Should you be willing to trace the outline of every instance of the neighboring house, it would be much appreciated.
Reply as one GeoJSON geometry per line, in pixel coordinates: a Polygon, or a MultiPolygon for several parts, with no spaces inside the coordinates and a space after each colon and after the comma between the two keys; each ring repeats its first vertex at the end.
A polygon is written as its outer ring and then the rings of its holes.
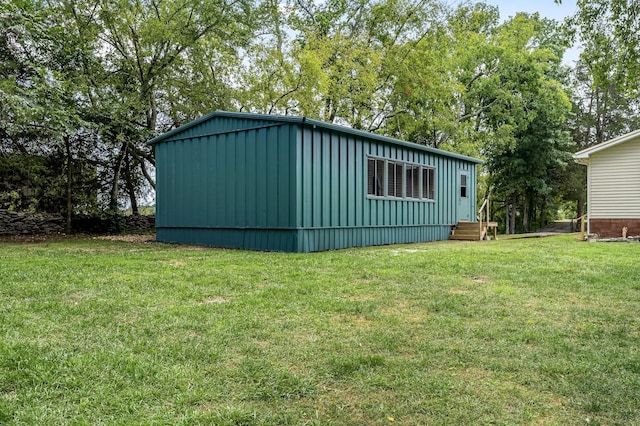
{"type": "Polygon", "coordinates": [[[428,147],[305,118],[216,111],[147,142],[155,146],[156,170],[156,234],[159,241],[275,251],[308,252],[349,247],[443,240],[449,238],[450,228],[460,220],[474,220],[476,201],[476,166],[480,160],[428,147]]]}
{"type": "Polygon", "coordinates": [[[627,235],[640,235],[640,129],[583,150],[573,155],[576,162],[587,165],[588,169],[587,192],[588,234],[597,234],[601,237],[619,237],[623,235],[623,228],[627,227],[627,235]]]}

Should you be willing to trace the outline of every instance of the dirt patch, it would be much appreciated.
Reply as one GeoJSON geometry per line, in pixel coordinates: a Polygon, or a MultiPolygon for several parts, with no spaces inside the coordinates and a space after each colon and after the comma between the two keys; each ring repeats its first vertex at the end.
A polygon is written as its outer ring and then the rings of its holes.
{"type": "Polygon", "coordinates": [[[4,235],[0,236],[0,242],[11,242],[30,243],[34,243],[65,240],[73,238],[74,239],[78,237],[74,236],[71,236],[64,234],[24,234],[20,235],[4,235]]]}
{"type": "Polygon", "coordinates": [[[155,234],[129,234],[127,235],[111,235],[92,237],[95,239],[105,240],[112,241],[119,241],[133,243],[155,243],[156,241],[155,234]]]}
{"type": "Polygon", "coordinates": [[[97,239],[101,240],[118,241],[133,243],[155,243],[155,234],[138,234],[116,235],[108,235],[94,236],[86,234],[24,234],[22,235],[4,235],[0,236],[0,242],[31,243],[38,243],[64,241],[80,240],[97,239]]]}
{"type": "Polygon", "coordinates": [[[199,304],[221,304],[228,303],[231,301],[227,298],[219,296],[214,296],[216,297],[211,297],[203,299],[199,301],[199,304]]]}

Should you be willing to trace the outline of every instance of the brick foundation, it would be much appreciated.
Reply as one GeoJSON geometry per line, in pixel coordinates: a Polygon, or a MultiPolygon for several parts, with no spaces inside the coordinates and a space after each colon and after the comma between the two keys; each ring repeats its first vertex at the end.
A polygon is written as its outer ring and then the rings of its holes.
{"type": "Polygon", "coordinates": [[[627,236],[636,236],[640,235],[640,218],[628,219],[619,219],[589,219],[590,226],[588,231],[592,234],[597,234],[601,237],[607,238],[622,237],[622,230],[624,226],[628,227],[627,236]]]}

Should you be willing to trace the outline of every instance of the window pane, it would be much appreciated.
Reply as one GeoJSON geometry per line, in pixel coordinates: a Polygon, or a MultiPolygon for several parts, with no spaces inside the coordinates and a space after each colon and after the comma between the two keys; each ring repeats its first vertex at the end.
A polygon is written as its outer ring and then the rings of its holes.
{"type": "Polygon", "coordinates": [[[368,161],[367,190],[368,195],[383,196],[384,194],[383,187],[384,189],[384,160],[369,158],[368,161]]]}
{"type": "Polygon", "coordinates": [[[434,200],[435,200],[435,189],[436,185],[435,176],[435,169],[428,169],[429,181],[429,187],[428,198],[434,200]]]}
{"type": "Polygon", "coordinates": [[[375,194],[377,196],[384,196],[385,168],[385,161],[380,159],[376,160],[376,171],[375,194]]]}
{"type": "Polygon", "coordinates": [[[368,161],[368,178],[367,176],[368,188],[367,193],[370,195],[376,195],[375,187],[376,181],[376,175],[375,171],[376,161],[375,159],[369,158],[368,161]]]}
{"type": "Polygon", "coordinates": [[[395,171],[395,163],[391,162],[388,162],[388,193],[387,191],[388,196],[395,196],[395,182],[396,178],[395,171]]]}
{"type": "Polygon", "coordinates": [[[403,163],[388,162],[388,192],[387,196],[398,197],[403,197],[403,188],[404,182],[403,167],[403,163]]]}
{"type": "Polygon", "coordinates": [[[422,191],[423,191],[422,196],[423,198],[432,200],[435,199],[435,169],[431,168],[423,168],[422,171],[423,172],[422,177],[422,186],[423,184],[422,191]]]}
{"type": "Polygon", "coordinates": [[[467,176],[463,174],[461,174],[460,177],[461,178],[460,181],[461,184],[460,189],[460,195],[462,198],[466,198],[467,196],[467,176]]]}
{"type": "Polygon", "coordinates": [[[413,198],[419,198],[419,166],[406,165],[406,197],[413,198]]]}
{"type": "Polygon", "coordinates": [[[396,176],[395,187],[395,191],[396,197],[403,197],[403,184],[404,180],[403,173],[403,167],[402,163],[396,163],[395,168],[396,176]]]}

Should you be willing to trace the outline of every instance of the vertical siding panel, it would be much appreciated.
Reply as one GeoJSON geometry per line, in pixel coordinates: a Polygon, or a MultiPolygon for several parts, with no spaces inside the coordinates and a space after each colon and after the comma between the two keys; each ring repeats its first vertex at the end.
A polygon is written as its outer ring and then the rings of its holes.
{"type": "Polygon", "coordinates": [[[216,184],[214,176],[216,172],[216,168],[215,146],[213,138],[210,136],[202,139],[205,146],[204,158],[206,174],[206,185],[203,189],[205,200],[203,204],[206,210],[206,216],[205,220],[207,225],[210,224],[214,216],[215,202],[214,198],[215,184],[216,184]]]}
{"type": "Polygon", "coordinates": [[[257,150],[256,131],[249,131],[244,133],[246,137],[245,152],[245,157],[246,159],[244,172],[246,177],[246,190],[245,199],[246,212],[245,218],[247,227],[257,227],[257,198],[258,166],[256,160],[257,150]]]}
{"type": "Polygon", "coordinates": [[[268,164],[266,136],[266,129],[262,129],[255,131],[256,137],[256,165],[258,182],[257,183],[257,226],[264,229],[268,225],[267,221],[268,199],[270,191],[268,184],[269,180],[268,177],[269,171],[268,164]]]}
{"type": "Polygon", "coordinates": [[[310,165],[310,174],[312,178],[312,227],[318,227],[322,226],[322,212],[323,208],[322,197],[323,185],[325,184],[322,180],[322,164],[324,160],[322,157],[323,154],[322,149],[323,141],[325,136],[328,132],[326,130],[315,128],[316,137],[314,137],[312,152],[312,157],[310,165]]]}
{"type": "MultiPolygon", "coordinates": [[[[156,208],[155,221],[156,227],[160,227],[162,223],[162,219],[161,215],[165,214],[162,202],[162,197],[165,190],[163,182],[164,182],[164,173],[156,174],[155,184],[156,183],[155,193],[156,197],[155,200],[156,208]]],[[[164,159],[164,150],[168,144],[159,144],[152,146],[154,156],[156,163],[156,170],[159,166],[162,170],[166,170],[166,165],[164,159]]]]}
{"type": "Polygon", "coordinates": [[[165,225],[174,226],[177,224],[176,211],[178,209],[171,207],[176,205],[176,181],[178,169],[178,155],[176,152],[176,142],[167,142],[166,161],[172,165],[171,166],[168,177],[167,175],[167,189],[166,196],[164,199],[164,206],[166,213],[167,211],[165,225]]]}
{"type": "Polygon", "coordinates": [[[354,213],[355,217],[355,221],[354,225],[359,227],[363,225],[364,211],[363,213],[364,204],[364,200],[366,196],[366,188],[365,190],[366,178],[363,183],[364,173],[363,164],[366,168],[366,160],[363,151],[363,140],[360,138],[354,138],[355,150],[355,209],[354,213]]]}
{"type": "Polygon", "coordinates": [[[246,184],[250,168],[253,166],[246,163],[246,140],[247,132],[243,131],[238,133],[235,164],[237,170],[242,172],[236,173],[236,192],[237,196],[236,201],[236,225],[242,227],[248,226],[246,217],[247,213],[246,208],[246,203],[247,191],[246,184]]]}
{"type": "MultiPolygon", "coordinates": [[[[407,203],[406,201],[402,201],[397,203],[397,213],[398,221],[393,225],[404,225],[407,223],[406,219],[407,203]]],[[[406,192],[405,167],[403,163],[401,172],[402,176],[403,187],[401,196],[404,197],[406,192]]],[[[399,156],[398,159],[404,163],[406,160],[406,148],[399,148],[398,152],[399,156]]]]}
{"type": "MultiPolygon", "coordinates": [[[[185,182],[185,187],[180,189],[177,193],[178,206],[188,206],[188,192],[192,187],[191,175],[188,172],[189,164],[191,159],[189,153],[191,146],[191,139],[186,139],[183,148],[176,151],[179,153],[179,166],[178,179],[183,182],[185,182]]],[[[187,214],[187,209],[181,207],[176,213],[177,219],[179,223],[189,226],[192,224],[187,214]]]]}
{"type": "Polygon", "coordinates": [[[291,204],[291,198],[292,192],[289,191],[289,187],[291,178],[291,171],[294,170],[289,161],[289,126],[282,126],[277,128],[278,134],[277,142],[278,158],[278,166],[277,170],[278,176],[278,220],[276,225],[280,227],[291,227],[291,220],[289,214],[289,207],[291,204]]]}
{"type": "Polygon", "coordinates": [[[453,204],[451,202],[451,191],[447,189],[447,185],[451,185],[451,182],[455,182],[455,178],[452,173],[448,159],[443,159],[444,173],[444,178],[441,184],[441,189],[443,196],[443,202],[442,220],[444,224],[450,222],[450,213],[452,209],[453,204]]]}
{"type": "MultiPolygon", "coordinates": [[[[394,200],[389,202],[390,208],[390,214],[389,221],[386,222],[385,225],[398,225],[397,209],[398,211],[398,202],[394,200]]],[[[392,160],[398,160],[398,147],[390,147],[390,153],[389,158],[392,160]]]]}
{"type": "Polygon", "coordinates": [[[192,170],[194,182],[191,192],[191,196],[190,205],[194,207],[191,213],[194,226],[203,226],[204,220],[204,214],[203,207],[206,203],[203,184],[205,177],[202,155],[202,149],[204,138],[195,138],[194,140],[192,156],[192,170]]]}
{"type": "MultiPolygon", "coordinates": [[[[295,161],[296,172],[295,175],[295,224],[296,228],[303,226],[303,171],[304,167],[303,158],[303,145],[305,134],[305,130],[303,125],[295,125],[296,132],[295,143],[295,155],[292,160],[295,161]]],[[[301,244],[301,238],[298,238],[297,244],[301,244]]]]}
{"type": "Polygon", "coordinates": [[[434,175],[436,180],[435,185],[436,185],[435,192],[435,199],[433,203],[428,203],[428,212],[429,216],[428,219],[428,223],[442,223],[438,221],[437,212],[440,201],[439,199],[440,195],[437,188],[437,184],[439,184],[440,175],[441,171],[438,167],[438,162],[436,157],[429,155],[429,164],[434,167],[435,170],[434,175]]]}
{"type": "Polygon", "coordinates": [[[322,175],[321,181],[322,195],[322,226],[325,227],[331,226],[331,167],[331,153],[330,132],[324,132],[322,139],[321,169],[322,175]]]}
{"type": "Polygon", "coordinates": [[[347,197],[350,183],[348,177],[348,173],[351,166],[348,162],[348,149],[347,151],[348,140],[347,136],[338,133],[337,135],[339,147],[340,147],[338,164],[339,164],[340,195],[339,206],[340,204],[340,219],[339,226],[347,226],[349,204],[347,197]]]}
{"type": "MultiPolygon", "coordinates": [[[[370,226],[372,223],[372,217],[374,213],[374,202],[365,195],[363,202],[363,226],[370,226]]],[[[367,154],[371,154],[372,147],[370,142],[364,139],[363,140],[363,155],[365,164],[364,168],[363,173],[368,173],[364,171],[368,169],[368,158],[367,154]]],[[[366,175],[363,175],[363,178],[366,182],[366,175]]]]}
{"type": "MultiPolygon", "coordinates": [[[[297,130],[298,126],[290,124],[286,126],[287,130],[287,135],[282,137],[286,140],[283,141],[286,152],[286,166],[288,169],[287,177],[288,193],[287,205],[288,211],[287,227],[293,228],[297,227],[297,186],[297,173],[298,167],[296,162],[297,142],[299,132],[297,130]]],[[[289,242],[292,251],[297,250],[293,246],[294,242],[291,238],[289,242]]]]}
{"type": "MultiPolygon", "coordinates": [[[[268,128],[258,129],[258,135],[257,139],[259,146],[259,151],[257,161],[261,164],[260,168],[261,172],[260,208],[262,219],[262,227],[269,228],[272,226],[274,200],[276,196],[277,187],[274,187],[273,172],[275,168],[273,164],[274,158],[272,139],[272,129],[268,128]]],[[[268,243],[272,238],[269,232],[263,232],[264,242],[268,243]]]]}
{"type": "MultiPolygon", "coordinates": [[[[248,135],[251,138],[253,147],[252,150],[252,161],[251,166],[254,170],[254,180],[252,184],[253,188],[252,194],[253,210],[254,222],[253,227],[263,227],[261,208],[261,197],[264,192],[262,185],[263,182],[265,182],[262,170],[264,166],[265,159],[261,152],[261,143],[258,131],[249,131],[248,135]]],[[[254,239],[253,245],[257,243],[257,239],[254,239]]]]}
{"type": "Polygon", "coordinates": [[[340,201],[339,156],[339,143],[337,134],[332,131],[330,135],[331,143],[331,202],[330,206],[331,212],[331,226],[340,226],[340,212],[341,208],[340,201]]]}
{"type": "Polygon", "coordinates": [[[210,189],[210,196],[213,201],[214,210],[213,215],[213,223],[218,225],[222,223],[223,219],[222,213],[223,213],[221,202],[223,195],[220,185],[224,173],[223,168],[224,158],[222,157],[221,142],[221,136],[211,136],[213,146],[212,146],[215,158],[215,169],[213,172],[212,186],[210,189]]]}
{"type": "Polygon", "coordinates": [[[225,140],[225,156],[226,170],[224,184],[226,191],[225,204],[226,218],[225,223],[230,227],[237,224],[237,212],[236,208],[237,190],[237,183],[235,176],[243,167],[234,162],[237,141],[239,132],[228,134],[225,140]]]}
{"type": "Polygon", "coordinates": [[[356,226],[356,195],[357,185],[356,176],[359,160],[356,156],[356,142],[354,136],[346,137],[347,143],[347,171],[348,175],[347,180],[348,187],[347,200],[349,208],[348,209],[347,226],[356,226]]]}
{"type": "MultiPolygon", "coordinates": [[[[166,190],[165,179],[166,173],[157,173],[156,176],[156,216],[155,214],[156,227],[164,226],[164,215],[167,213],[164,206],[164,197],[166,190]]],[[[169,144],[166,143],[162,144],[153,145],[154,156],[156,160],[156,169],[167,170],[166,156],[165,152],[168,145],[169,144]]]]}
{"type": "Polygon", "coordinates": [[[194,210],[192,214],[194,218],[194,224],[199,227],[206,224],[206,215],[207,197],[206,190],[207,170],[204,155],[206,155],[206,142],[207,138],[200,137],[195,140],[193,159],[194,162],[192,167],[195,171],[194,176],[197,183],[193,190],[193,202],[194,210]]]}
{"type": "MultiPolygon", "coordinates": [[[[390,203],[386,200],[377,203],[378,209],[376,221],[375,225],[378,226],[388,223],[389,215],[389,209],[388,204],[390,203]]],[[[378,156],[384,158],[389,158],[389,150],[384,146],[377,141],[377,146],[378,156]]],[[[388,177],[385,169],[385,181],[383,184],[384,188],[384,192],[386,195],[387,187],[387,181],[388,177]]]]}
{"type": "MultiPolygon", "coordinates": [[[[184,163],[184,153],[181,146],[178,150],[178,143],[173,143],[175,159],[176,164],[175,165],[174,174],[172,178],[174,189],[171,201],[174,205],[179,206],[182,202],[180,189],[178,187],[178,182],[180,182],[180,186],[182,186],[182,171],[184,163]]],[[[181,219],[182,221],[180,209],[172,208],[173,212],[173,223],[176,224],[182,223],[181,219]]]]}
{"type": "Polygon", "coordinates": [[[313,163],[312,162],[312,149],[315,136],[315,132],[307,127],[305,130],[305,136],[303,150],[302,164],[301,166],[303,174],[303,187],[302,196],[304,199],[303,204],[303,227],[308,227],[312,226],[312,198],[313,185],[311,171],[313,163]]]}
{"type": "Polygon", "coordinates": [[[279,127],[264,128],[264,138],[263,143],[265,144],[266,156],[267,161],[266,166],[267,195],[265,209],[265,221],[268,228],[276,227],[279,221],[278,214],[278,207],[280,195],[279,192],[278,177],[279,161],[278,152],[278,139],[279,127]]]}

